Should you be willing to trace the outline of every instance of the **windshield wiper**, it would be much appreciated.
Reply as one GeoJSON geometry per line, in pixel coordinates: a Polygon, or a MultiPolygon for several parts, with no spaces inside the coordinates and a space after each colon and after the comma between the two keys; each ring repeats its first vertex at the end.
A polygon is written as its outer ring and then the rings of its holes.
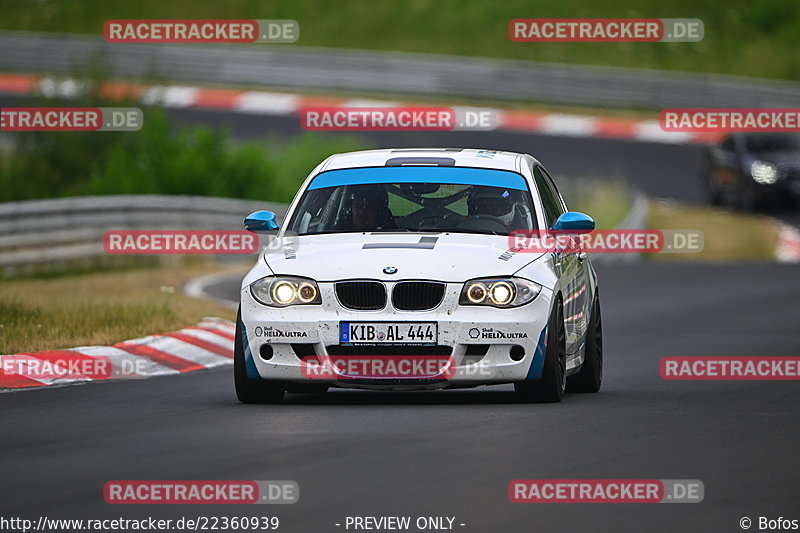
{"type": "Polygon", "coordinates": [[[385,229],[378,229],[370,230],[369,233],[441,233],[444,231],[437,229],[425,229],[403,228],[395,228],[393,229],[387,228],[385,229]]]}
{"type": "Polygon", "coordinates": [[[455,228],[455,229],[440,230],[440,232],[451,233],[475,234],[486,235],[493,235],[497,236],[504,235],[509,235],[500,232],[494,231],[490,231],[468,230],[455,228]]]}

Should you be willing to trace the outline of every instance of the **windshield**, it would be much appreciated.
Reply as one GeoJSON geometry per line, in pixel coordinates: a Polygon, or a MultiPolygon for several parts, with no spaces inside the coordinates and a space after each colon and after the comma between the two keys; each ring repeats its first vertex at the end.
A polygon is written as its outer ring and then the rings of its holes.
{"type": "Polygon", "coordinates": [[[379,167],[331,171],[320,174],[310,183],[287,228],[300,236],[324,233],[422,231],[472,233],[506,235],[515,230],[537,230],[535,212],[525,180],[518,174],[507,171],[450,167],[379,167]]]}
{"type": "Polygon", "coordinates": [[[746,143],[748,151],[757,153],[764,152],[796,151],[800,150],[800,137],[795,134],[758,134],[747,136],[746,143]]]}

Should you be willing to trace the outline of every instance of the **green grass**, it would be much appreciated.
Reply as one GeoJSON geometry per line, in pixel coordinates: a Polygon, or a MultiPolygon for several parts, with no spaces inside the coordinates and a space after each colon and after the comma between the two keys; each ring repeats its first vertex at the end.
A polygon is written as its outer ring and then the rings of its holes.
{"type": "Polygon", "coordinates": [[[124,271],[91,273],[47,279],[0,281],[0,354],[10,354],[28,351],[67,348],[88,345],[106,345],[133,338],[182,328],[196,323],[207,316],[216,316],[232,320],[235,313],[213,302],[191,299],[179,290],[182,284],[193,277],[220,270],[219,265],[206,264],[187,267],[171,267],[141,268],[124,271]]]}
{"type": "Polygon", "coordinates": [[[144,127],[138,132],[39,132],[15,134],[16,147],[0,165],[0,202],[70,196],[116,194],[182,194],[240,198],[282,202],[290,201],[309,172],[321,161],[333,153],[369,148],[371,143],[362,137],[306,132],[289,140],[274,138],[240,144],[232,143],[227,132],[202,126],[188,126],[170,122],[162,109],[145,109],[144,127]]]}
{"type": "Polygon", "coordinates": [[[400,0],[377,2],[370,0],[270,0],[195,0],[110,2],[106,0],[51,0],[47,1],[5,0],[0,25],[4,29],[101,34],[104,20],[132,18],[194,19],[209,18],[292,18],[301,24],[299,45],[407,51],[536,60],[542,61],[732,74],[796,80],[800,79],[800,3],[796,0],[663,0],[657,3],[646,0],[597,0],[580,4],[558,0],[508,0],[500,3],[483,0],[400,0]],[[705,40],[697,43],[514,43],[507,36],[507,22],[514,18],[559,18],[602,17],[634,17],[699,18],[705,22],[705,40]]]}
{"type": "Polygon", "coordinates": [[[582,212],[591,216],[595,221],[597,229],[612,229],[618,226],[630,210],[632,199],[631,190],[621,181],[607,181],[583,179],[566,180],[562,179],[557,184],[569,210],[582,212]]]}
{"type": "Polygon", "coordinates": [[[704,250],[698,253],[653,254],[646,257],[660,261],[726,261],[749,260],[774,260],[778,231],[773,219],[765,216],[747,214],[706,207],[686,206],[671,202],[651,201],[648,218],[648,228],[663,230],[702,230],[704,237],[704,250]]]}
{"type": "MultiPolygon", "coordinates": [[[[740,213],[702,206],[687,206],[673,201],[650,201],[646,228],[658,230],[701,230],[704,237],[704,249],[698,253],[662,253],[644,255],[646,259],[661,261],[733,261],[750,260],[769,261],[774,260],[778,231],[773,219],[765,216],[740,213]]],[[[631,191],[622,181],[566,180],[561,179],[558,184],[570,210],[583,212],[595,218],[598,229],[614,229],[624,218],[630,209],[631,191]]]]}

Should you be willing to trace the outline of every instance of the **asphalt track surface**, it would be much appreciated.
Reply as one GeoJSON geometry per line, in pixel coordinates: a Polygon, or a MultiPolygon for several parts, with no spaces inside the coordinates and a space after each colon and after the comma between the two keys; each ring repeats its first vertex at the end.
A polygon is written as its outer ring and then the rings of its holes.
{"type": "MultiPolygon", "coordinates": [[[[666,382],[658,376],[658,361],[666,355],[798,356],[800,287],[797,266],[768,264],[702,265],[644,262],[632,265],[598,265],[604,317],[606,380],[600,394],[569,395],[561,405],[514,404],[510,387],[416,393],[385,393],[337,390],[322,396],[292,395],[280,406],[240,405],[234,398],[231,368],[137,381],[98,383],[0,395],[3,428],[0,434],[0,516],[68,518],[277,515],[283,531],[342,531],[345,516],[454,516],[461,531],[739,531],[740,517],[798,518],[800,390],[796,382],[666,382]],[[291,479],[300,484],[300,503],[288,506],[111,506],[102,502],[103,483],[116,479],[291,479]],[[509,481],[521,478],[608,478],[699,479],[705,483],[705,500],[698,504],[511,504],[506,493],[509,481]]],[[[375,137],[375,145],[457,145],[522,150],[535,154],[558,175],[597,175],[617,172],[650,194],[698,203],[702,198],[693,173],[701,155],[697,146],[652,144],[498,133],[384,134],[375,137]]],[[[173,115],[216,126],[229,125],[237,139],[293,134],[292,118],[251,117],[185,109],[173,115]]],[[[210,288],[218,296],[235,300],[239,281],[232,277],[210,288]]]]}
{"type": "MultiPolygon", "coordinates": [[[[336,531],[347,515],[454,516],[462,531],[736,531],[741,516],[792,516],[797,510],[800,397],[797,382],[666,382],[658,376],[658,360],[666,355],[796,355],[800,339],[797,322],[800,293],[796,267],[777,265],[599,265],[606,338],[606,380],[600,394],[568,395],[564,403],[553,405],[515,404],[509,387],[485,387],[471,390],[399,393],[336,390],[322,396],[291,395],[279,406],[241,405],[233,395],[231,368],[140,381],[99,383],[1,395],[3,418],[0,516],[68,518],[224,515],[279,515],[283,531],[336,531]],[[300,483],[300,503],[287,506],[113,506],[102,503],[102,483],[115,479],[291,479],[300,483]],[[705,485],[705,501],[695,504],[511,504],[506,493],[509,481],[520,478],[614,478],[701,479],[705,485]]],[[[213,288],[218,295],[236,298],[237,280],[231,279],[213,288]]]]}

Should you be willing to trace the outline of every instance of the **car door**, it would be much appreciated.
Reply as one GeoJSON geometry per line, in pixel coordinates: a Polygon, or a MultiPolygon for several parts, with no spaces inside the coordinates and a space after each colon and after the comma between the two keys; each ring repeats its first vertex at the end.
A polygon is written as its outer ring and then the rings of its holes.
{"type": "MultiPolygon", "coordinates": [[[[554,269],[559,278],[563,291],[563,298],[567,354],[574,354],[579,348],[579,343],[586,328],[582,322],[581,309],[583,303],[581,289],[585,294],[586,286],[586,268],[576,253],[560,252],[556,250],[551,255],[554,269]]],[[[534,165],[533,172],[534,178],[541,197],[548,229],[552,228],[560,215],[566,212],[566,207],[554,183],[545,169],[539,165],[534,165]]]]}
{"type": "MultiPolygon", "coordinates": [[[[567,259],[576,269],[574,280],[574,292],[568,296],[574,303],[574,312],[564,318],[570,318],[575,331],[575,341],[574,350],[567,353],[574,353],[578,351],[587,331],[591,314],[592,294],[590,294],[590,266],[588,262],[588,255],[584,252],[576,252],[569,254],[567,259]]],[[[568,208],[555,183],[543,167],[544,176],[552,187],[560,203],[562,213],[567,212],[568,208]]]]}

